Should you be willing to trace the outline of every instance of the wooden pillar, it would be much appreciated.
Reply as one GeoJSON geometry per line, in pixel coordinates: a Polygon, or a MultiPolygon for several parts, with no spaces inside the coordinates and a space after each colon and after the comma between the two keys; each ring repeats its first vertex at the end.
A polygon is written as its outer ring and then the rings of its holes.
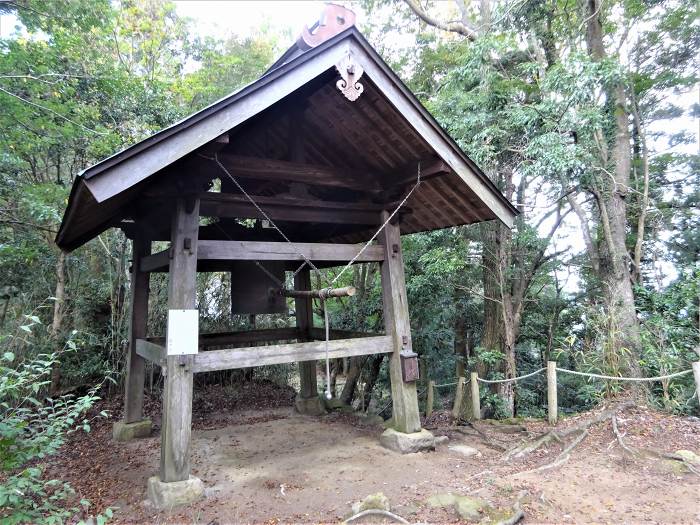
{"type": "Polygon", "coordinates": [[[136,353],[136,339],[146,337],[147,333],[148,309],[150,273],[140,272],[140,261],[145,256],[150,255],[151,249],[151,243],[139,232],[133,241],[132,248],[131,294],[130,303],[129,336],[129,346],[127,358],[125,389],[124,422],[128,424],[138,422],[143,419],[143,408],[145,373],[145,359],[136,353]]]}
{"type": "MultiPolygon", "coordinates": [[[[160,479],[164,482],[170,482],[188,480],[190,471],[190,448],[193,384],[193,355],[167,355],[166,360],[166,372],[162,416],[160,479]]],[[[168,310],[193,310],[196,306],[196,282],[197,244],[199,221],[199,200],[180,198],[177,202],[172,224],[171,243],[171,256],[169,268],[168,310]]],[[[167,328],[169,335],[174,328],[170,324],[167,328]]],[[[168,336],[168,354],[172,353],[168,336]]]]}
{"type": "Polygon", "coordinates": [[[557,396],[557,374],[556,367],[557,363],[554,361],[547,361],[547,384],[548,406],[548,421],[550,425],[556,425],[558,417],[557,396]]]}
{"type": "Polygon", "coordinates": [[[470,383],[472,402],[472,415],[473,419],[477,420],[481,419],[480,396],[480,392],[478,382],[478,372],[471,372],[470,377],[470,383]]]}
{"type": "MultiPolygon", "coordinates": [[[[395,430],[405,433],[419,432],[421,428],[417,395],[416,382],[403,382],[400,353],[412,351],[411,334],[402,255],[399,225],[397,216],[394,222],[387,224],[378,237],[385,250],[385,259],[381,264],[381,275],[385,328],[387,335],[393,336],[394,350],[390,357],[390,374],[393,409],[393,426],[395,430]]],[[[381,223],[385,222],[389,216],[389,212],[383,211],[381,215],[381,223]]]]}
{"type": "MultiPolygon", "coordinates": [[[[316,361],[298,362],[300,381],[300,390],[299,397],[303,399],[318,398],[317,384],[316,361]]],[[[310,330],[313,326],[313,306],[311,297],[297,297],[295,300],[296,326],[305,337],[305,340],[310,340],[310,330]]],[[[306,266],[294,277],[294,285],[296,290],[311,290],[311,285],[310,270],[306,266]]]]}

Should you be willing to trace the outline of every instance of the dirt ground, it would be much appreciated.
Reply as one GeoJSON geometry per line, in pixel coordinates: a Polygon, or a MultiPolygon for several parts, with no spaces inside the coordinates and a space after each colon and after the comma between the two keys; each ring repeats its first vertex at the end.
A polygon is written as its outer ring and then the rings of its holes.
{"type": "MultiPolygon", "coordinates": [[[[424,423],[437,435],[447,435],[449,440],[435,451],[402,456],[378,446],[382,427],[363,424],[355,415],[335,413],[320,417],[298,416],[291,407],[292,392],[279,392],[270,387],[258,399],[258,409],[245,408],[245,396],[213,399],[213,389],[195,401],[191,472],[205,482],[207,498],[188,507],[158,513],[145,500],[146,478],[157,473],[159,461],[158,408],[154,400],[148,404],[156,426],[152,437],[128,443],[114,443],[111,439],[111,420],[95,421],[91,434],[76,434],[53,461],[46,474],[68,480],[81,496],[92,500],[97,511],[112,506],[116,523],[174,523],[203,524],[246,523],[317,523],[338,522],[349,516],[352,503],[379,491],[388,497],[392,511],[411,522],[456,523],[461,521],[452,508],[431,508],[425,500],[432,495],[449,492],[477,496],[503,508],[510,508],[518,499],[525,514],[524,523],[700,523],[700,477],[673,461],[628,456],[619,445],[608,421],[595,426],[562,466],[539,472],[531,470],[555,460],[564,445],[551,443],[519,460],[503,461],[504,450],[549,429],[541,421],[524,421],[509,425],[481,422],[474,426],[452,426],[440,412],[424,423]],[[479,456],[466,457],[448,448],[460,444],[479,449],[479,456]]],[[[679,418],[636,407],[619,414],[618,423],[626,445],[669,452],[684,448],[700,453],[700,419],[679,418]]],[[[558,424],[563,429],[593,415],[584,414],[558,424]]],[[[113,419],[119,418],[115,400],[113,419]]]]}

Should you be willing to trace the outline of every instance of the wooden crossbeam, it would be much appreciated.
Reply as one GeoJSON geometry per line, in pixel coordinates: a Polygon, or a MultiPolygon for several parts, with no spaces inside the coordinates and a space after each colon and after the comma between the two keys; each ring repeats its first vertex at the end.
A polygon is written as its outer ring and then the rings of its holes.
{"type": "Polygon", "coordinates": [[[313,222],[333,224],[345,224],[378,225],[380,212],[384,206],[378,204],[337,202],[281,196],[270,197],[257,195],[253,196],[256,203],[265,211],[264,215],[244,195],[228,193],[206,192],[200,195],[201,202],[200,209],[201,216],[224,218],[249,218],[264,219],[268,217],[275,221],[306,222],[313,222]]]}
{"type": "MultiPolygon", "coordinates": [[[[362,247],[356,244],[312,243],[295,243],[255,241],[221,241],[199,240],[198,246],[197,260],[216,261],[250,260],[255,261],[271,260],[292,261],[303,261],[304,257],[312,261],[338,262],[342,263],[352,260],[362,247]]],[[[168,267],[170,250],[166,250],[141,258],[140,270],[144,272],[165,271],[168,267]]],[[[372,245],[367,248],[355,262],[361,263],[366,262],[382,262],[385,256],[382,246],[372,245]]]]}
{"type": "Polygon", "coordinates": [[[150,272],[166,270],[168,269],[170,258],[170,250],[167,249],[160,252],[150,255],[142,257],[140,263],[140,271],[145,272],[150,272]]]}
{"type": "Polygon", "coordinates": [[[298,339],[301,335],[296,327],[284,327],[282,328],[272,328],[220,333],[210,333],[200,334],[199,339],[199,344],[200,348],[230,344],[280,341],[298,339]]]}
{"type": "MultiPolygon", "coordinates": [[[[325,341],[309,342],[219,350],[210,351],[197,354],[194,359],[193,372],[206,372],[231,369],[326,359],[325,341]]],[[[329,358],[339,358],[393,352],[393,338],[389,335],[364,338],[335,340],[328,343],[329,349],[328,354],[329,358]]]]}
{"type": "Polygon", "coordinates": [[[135,350],[138,355],[160,366],[163,366],[165,361],[165,348],[161,345],[145,339],[136,339],[135,344],[135,350]]]}
{"type": "MultiPolygon", "coordinates": [[[[346,262],[352,259],[361,249],[361,245],[353,244],[313,243],[297,243],[254,241],[213,241],[201,240],[199,244],[199,258],[209,260],[252,260],[256,261],[269,260],[303,261],[305,257],[312,261],[331,261],[346,262]]],[[[374,245],[367,248],[357,260],[357,262],[375,262],[384,260],[384,253],[381,246],[374,245]]]]}
{"type": "MultiPolygon", "coordinates": [[[[367,178],[357,176],[356,170],[295,162],[251,157],[232,154],[219,153],[218,158],[234,177],[247,178],[258,180],[297,182],[313,185],[346,188],[364,192],[382,190],[378,184],[368,185],[367,178]]],[[[377,176],[371,178],[377,180],[377,176]]]]}
{"type": "Polygon", "coordinates": [[[431,178],[449,173],[453,170],[445,162],[440,159],[431,158],[418,161],[414,161],[395,171],[394,176],[388,180],[392,181],[392,185],[402,186],[416,182],[419,162],[420,166],[421,180],[425,181],[431,178]]]}
{"type": "MultiPolygon", "coordinates": [[[[299,339],[302,335],[298,329],[294,327],[284,327],[282,328],[272,328],[227,332],[205,333],[199,334],[199,348],[204,348],[232,344],[281,341],[299,339]]],[[[157,344],[164,344],[165,337],[152,337],[147,340],[157,344]]]]}
{"type": "MultiPolygon", "coordinates": [[[[340,329],[331,329],[329,334],[331,340],[375,337],[383,335],[379,333],[364,332],[340,329]]],[[[309,330],[310,337],[315,340],[325,340],[325,330],[322,328],[316,328],[314,327],[309,330]]]]}

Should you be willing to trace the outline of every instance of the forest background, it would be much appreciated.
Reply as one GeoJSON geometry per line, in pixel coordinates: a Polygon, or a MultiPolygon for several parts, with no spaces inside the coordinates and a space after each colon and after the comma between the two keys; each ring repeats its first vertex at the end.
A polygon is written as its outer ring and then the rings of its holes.
{"type": "MultiPolygon", "coordinates": [[[[700,166],[698,152],[698,57],[700,30],[695,3],[678,0],[493,0],[441,2],[366,0],[348,6],[358,11],[360,29],[428,109],[521,212],[512,231],[494,222],[408,236],[403,240],[414,347],[421,357],[424,375],[441,383],[476,369],[483,378],[509,378],[539,369],[550,359],[569,369],[619,376],[658,376],[688,369],[700,354],[700,166]]],[[[203,34],[175,3],[158,0],[20,0],[0,2],[0,300],[1,380],[0,459],[8,475],[0,491],[0,506],[10,503],[16,483],[37,483],[41,473],[26,466],[56,449],[68,430],[90,427],[83,413],[100,397],[120,395],[126,354],[130,244],[119,230],[110,230],[71,254],[59,252],[54,241],[72,182],[81,170],[255,80],[294,40],[297,33],[266,23],[244,34],[203,34]]],[[[341,401],[372,412],[384,407],[390,391],[383,355],[334,362],[333,387],[341,401]]],[[[358,288],[357,296],[331,306],[332,327],[371,331],[382,328],[378,267],[363,264],[343,278],[358,288]]],[[[513,383],[482,389],[482,405],[488,417],[542,416],[547,408],[543,376],[513,383]]],[[[200,323],[206,332],[250,327],[250,318],[231,315],[226,273],[199,276],[200,323]]],[[[562,376],[558,403],[564,412],[582,411],[625,389],[623,383],[562,376]]],[[[658,408],[682,414],[700,414],[691,375],[654,383],[636,393],[658,408]]],[[[295,384],[293,365],[205,376],[197,380],[232,385],[261,380],[295,384]]],[[[151,285],[149,333],[164,332],[167,281],[156,276],[151,285]]],[[[290,325],[293,316],[258,316],[257,327],[290,325]]],[[[161,377],[151,369],[148,388],[157,396],[161,377]]]]}

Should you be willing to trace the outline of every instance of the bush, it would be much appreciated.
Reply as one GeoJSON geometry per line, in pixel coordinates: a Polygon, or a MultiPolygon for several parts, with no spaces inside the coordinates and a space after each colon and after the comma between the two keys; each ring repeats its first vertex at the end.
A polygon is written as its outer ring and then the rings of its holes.
{"type": "MultiPolygon", "coordinates": [[[[98,399],[96,393],[99,386],[93,388],[88,394],[78,397],[67,395],[52,399],[41,396],[50,382],[51,371],[61,355],[75,350],[74,339],[70,338],[60,352],[36,355],[19,363],[14,352],[6,350],[0,357],[0,464],[4,473],[0,489],[0,521],[7,524],[22,523],[61,523],[78,512],[79,508],[67,508],[65,502],[75,494],[68,484],[58,480],[45,480],[39,462],[59,449],[68,434],[77,430],[90,431],[90,424],[85,415],[98,399]]],[[[36,317],[28,317],[29,323],[20,327],[22,332],[31,334],[33,326],[40,323],[36,317]]],[[[2,342],[11,349],[16,336],[6,336],[2,342]]],[[[83,500],[79,503],[86,508],[89,502],[83,500]]]]}

